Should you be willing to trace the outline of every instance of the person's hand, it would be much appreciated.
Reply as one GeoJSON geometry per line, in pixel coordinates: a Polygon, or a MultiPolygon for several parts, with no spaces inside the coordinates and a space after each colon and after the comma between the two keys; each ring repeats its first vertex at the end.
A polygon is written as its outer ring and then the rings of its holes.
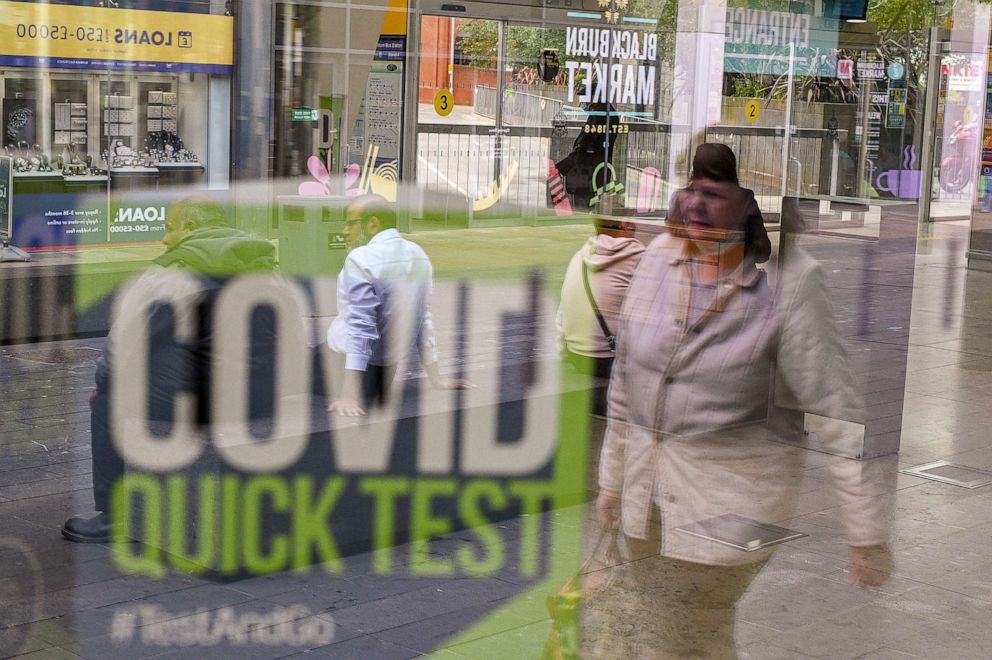
{"type": "Polygon", "coordinates": [[[849,551],[849,580],[852,585],[877,587],[885,583],[890,576],[893,568],[892,554],[887,544],[861,547],[850,546],[849,551]]]}
{"type": "Polygon", "coordinates": [[[596,500],[596,512],[599,523],[604,529],[617,529],[620,525],[620,497],[619,493],[603,489],[601,489],[596,500]]]}
{"type": "Polygon", "coordinates": [[[342,397],[331,403],[327,408],[328,412],[335,413],[341,416],[352,417],[361,416],[365,416],[365,411],[358,403],[355,399],[347,397],[342,397]]]}

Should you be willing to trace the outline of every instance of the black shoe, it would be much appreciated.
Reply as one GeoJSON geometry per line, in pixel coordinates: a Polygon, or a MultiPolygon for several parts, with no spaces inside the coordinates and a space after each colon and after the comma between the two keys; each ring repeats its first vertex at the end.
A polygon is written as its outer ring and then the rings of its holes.
{"type": "Polygon", "coordinates": [[[110,541],[111,526],[107,514],[103,512],[98,512],[90,517],[75,516],[66,521],[61,530],[62,535],[69,541],[84,543],[106,543],[110,541]]]}

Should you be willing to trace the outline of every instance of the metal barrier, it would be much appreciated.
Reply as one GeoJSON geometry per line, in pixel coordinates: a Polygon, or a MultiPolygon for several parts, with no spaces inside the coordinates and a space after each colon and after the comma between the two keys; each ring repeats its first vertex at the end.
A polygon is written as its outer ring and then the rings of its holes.
{"type": "MultiPolygon", "coordinates": [[[[504,203],[528,209],[547,208],[548,161],[558,162],[570,152],[577,137],[586,128],[583,121],[562,122],[562,102],[548,98],[543,109],[532,100],[540,97],[518,92],[524,98],[521,108],[512,109],[521,123],[502,127],[437,124],[418,124],[416,181],[427,191],[461,195],[472,200],[488,195],[498,185],[504,203]],[[499,181],[512,173],[512,180],[499,181]]],[[[842,144],[846,141],[846,132],[821,129],[795,129],[790,137],[788,171],[783,172],[781,155],[786,139],[783,129],[743,126],[714,126],[707,128],[704,139],[729,144],[737,156],[741,183],[759,195],[855,195],[842,187],[848,173],[841,171],[842,144]]],[[[614,141],[612,165],[624,188],[624,204],[629,208],[665,209],[673,187],[686,175],[690,160],[688,132],[664,123],[624,117],[614,141]]],[[[496,89],[485,86],[476,86],[475,108],[495,115],[496,89]]]]}
{"type": "MultiPolygon", "coordinates": [[[[567,104],[563,100],[521,91],[515,87],[507,87],[504,92],[503,122],[508,125],[532,127],[550,127],[556,118],[560,118],[567,104]]],[[[496,119],[497,97],[498,91],[496,87],[475,84],[473,110],[477,115],[496,119]]]]}
{"type": "Polygon", "coordinates": [[[710,126],[705,131],[705,140],[729,145],[737,156],[739,177],[742,185],[752,189],[758,195],[829,195],[856,196],[856,192],[843,189],[850,173],[839,171],[841,140],[846,137],[846,132],[802,128],[794,129],[789,139],[790,169],[796,176],[789,178],[790,171],[783,171],[781,155],[785,147],[786,133],[782,128],[741,126],[710,126]]]}
{"type": "MultiPolygon", "coordinates": [[[[547,209],[548,160],[558,162],[570,152],[576,139],[584,128],[584,123],[571,122],[556,130],[549,124],[545,127],[509,126],[498,130],[494,127],[464,125],[418,124],[416,181],[425,191],[462,195],[475,200],[489,193],[498,182],[496,168],[497,156],[501,164],[500,176],[507,176],[512,170],[513,176],[501,192],[504,203],[528,209],[547,209]]],[[[623,123],[626,131],[617,135],[612,166],[625,184],[624,201],[629,206],[635,205],[640,189],[640,175],[649,167],[660,168],[662,178],[673,142],[669,125],[657,123],[623,123]]],[[[666,185],[657,189],[654,199],[654,208],[663,208],[670,193],[666,185]]],[[[688,139],[681,135],[676,138],[676,148],[688,139]]]]}

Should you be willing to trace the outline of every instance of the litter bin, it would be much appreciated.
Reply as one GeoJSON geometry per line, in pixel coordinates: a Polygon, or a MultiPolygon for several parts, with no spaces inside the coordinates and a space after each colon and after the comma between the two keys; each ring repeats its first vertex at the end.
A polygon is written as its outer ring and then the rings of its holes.
{"type": "Polygon", "coordinates": [[[349,199],[343,196],[279,196],[277,200],[278,218],[279,262],[281,272],[288,275],[309,276],[336,276],[340,271],[347,253],[343,232],[344,228],[344,212],[349,199]]]}

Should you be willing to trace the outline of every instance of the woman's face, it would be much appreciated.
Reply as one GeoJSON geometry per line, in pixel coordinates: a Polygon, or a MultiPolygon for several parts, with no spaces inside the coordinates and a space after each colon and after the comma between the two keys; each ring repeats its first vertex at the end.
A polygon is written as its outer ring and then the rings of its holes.
{"type": "Polygon", "coordinates": [[[737,184],[730,182],[719,182],[703,178],[697,178],[690,181],[684,192],[684,221],[689,238],[698,244],[702,242],[710,243],[743,240],[743,232],[745,228],[745,215],[742,208],[742,190],[737,184]]]}

